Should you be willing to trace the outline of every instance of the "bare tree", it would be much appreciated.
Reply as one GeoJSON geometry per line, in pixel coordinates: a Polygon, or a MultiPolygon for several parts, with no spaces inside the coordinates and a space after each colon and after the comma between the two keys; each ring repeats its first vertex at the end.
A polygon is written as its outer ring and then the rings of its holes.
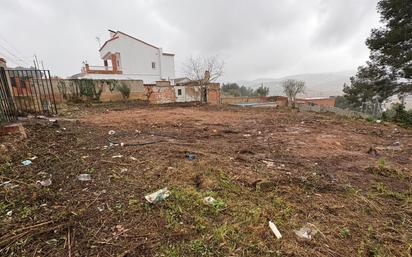
{"type": "Polygon", "coordinates": [[[201,102],[207,102],[206,95],[206,90],[207,84],[216,80],[223,75],[224,62],[219,59],[215,56],[206,57],[200,56],[195,57],[191,56],[183,65],[183,72],[188,79],[195,81],[200,85],[201,91],[201,102]]]}
{"type": "Polygon", "coordinates": [[[296,95],[300,93],[304,93],[305,89],[305,83],[304,81],[300,81],[291,79],[290,80],[286,80],[282,82],[283,91],[288,98],[289,101],[292,105],[292,107],[296,107],[295,106],[296,95]]]}

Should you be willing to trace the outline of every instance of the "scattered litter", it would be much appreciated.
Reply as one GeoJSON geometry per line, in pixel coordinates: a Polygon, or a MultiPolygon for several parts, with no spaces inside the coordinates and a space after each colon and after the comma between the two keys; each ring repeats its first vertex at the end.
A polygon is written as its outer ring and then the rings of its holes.
{"type": "Polygon", "coordinates": [[[51,239],[44,242],[48,245],[57,245],[58,241],[57,239],[51,239]]]}
{"type": "Polygon", "coordinates": [[[5,214],[10,217],[12,215],[13,211],[9,211],[5,214]]]}
{"type": "Polygon", "coordinates": [[[167,188],[163,188],[151,194],[145,196],[145,199],[150,203],[156,203],[165,199],[170,196],[170,192],[167,188]]]}
{"type": "Polygon", "coordinates": [[[36,183],[42,185],[40,186],[44,186],[46,187],[51,185],[52,183],[52,182],[51,178],[48,178],[48,179],[40,181],[39,179],[36,183]]]}
{"type": "Polygon", "coordinates": [[[134,161],[137,161],[137,158],[130,156],[129,158],[134,161]]]}
{"type": "Polygon", "coordinates": [[[308,223],[299,230],[294,230],[295,234],[301,239],[305,239],[310,240],[318,233],[318,230],[315,225],[311,224],[312,223],[308,223]]]}
{"type": "Polygon", "coordinates": [[[274,166],[274,162],[273,161],[269,161],[263,160],[263,163],[265,163],[267,167],[273,167],[274,166]]]}
{"type": "Polygon", "coordinates": [[[271,221],[269,221],[269,226],[277,238],[277,239],[281,239],[282,237],[281,233],[280,233],[275,224],[271,221]]]}
{"type": "Polygon", "coordinates": [[[40,176],[45,176],[49,175],[49,174],[43,171],[41,171],[36,174],[40,176]]]}
{"type": "Polygon", "coordinates": [[[48,121],[53,123],[57,123],[57,119],[49,119],[48,121]]]}
{"type": "Polygon", "coordinates": [[[87,155],[84,156],[80,157],[83,159],[85,159],[91,157],[87,155]]]}
{"type": "Polygon", "coordinates": [[[251,134],[243,134],[244,137],[251,137],[251,134]]]}
{"type": "Polygon", "coordinates": [[[110,135],[114,135],[116,132],[113,130],[111,130],[107,133],[110,135]]]}
{"type": "Polygon", "coordinates": [[[185,155],[188,160],[192,160],[196,159],[196,155],[192,153],[186,153],[186,155],[185,155]]]}
{"type": "Polygon", "coordinates": [[[11,183],[11,181],[7,181],[2,183],[1,182],[0,186],[2,186],[6,189],[12,189],[18,187],[18,185],[16,184],[11,183]]]}
{"type": "Polygon", "coordinates": [[[376,124],[377,122],[378,124],[382,122],[382,120],[378,120],[380,119],[376,120],[376,124]]]}
{"type": "Polygon", "coordinates": [[[113,158],[122,158],[124,156],[122,155],[118,154],[120,155],[115,155],[111,157],[113,158]]]}
{"type": "Polygon", "coordinates": [[[77,176],[77,179],[80,181],[90,181],[91,179],[91,175],[89,174],[81,174],[77,176]]]}
{"type": "Polygon", "coordinates": [[[99,205],[97,208],[99,212],[105,211],[104,210],[104,206],[100,207],[99,205]]]}
{"type": "Polygon", "coordinates": [[[203,198],[203,202],[208,205],[213,205],[213,203],[217,202],[215,201],[217,200],[210,196],[203,198]]]}
{"type": "Polygon", "coordinates": [[[34,157],[28,158],[28,159],[33,161],[34,160],[38,158],[37,156],[32,156],[34,157]]]}
{"type": "Polygon", "coordinates": [[[24,166],[27,166],[32,164],[32,161],[30,160],[25,160],[21,162],[24,166]]]}
{"type": "Polygon", "coordinates": [[[127,168],[123,168],[119,171],[122,173],[127,172],[129,170],[127,168]]]}
{"type": "Polygon", "coordinates": [[[396,146],[400,146],[401,145],[399,141],[396,141],[391,145],[396,146]]]}

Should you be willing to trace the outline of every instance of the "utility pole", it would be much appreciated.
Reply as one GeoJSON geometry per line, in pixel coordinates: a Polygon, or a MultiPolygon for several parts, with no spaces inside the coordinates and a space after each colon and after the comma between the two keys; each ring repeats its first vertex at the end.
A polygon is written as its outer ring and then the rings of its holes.
{"type": "Polygon", "coordinates": [[[37,57],[37,55],[34,55],[37,66],[35,67],[40,68],[37,57]]]}
{"type": "Polygon", "coordinates": [[[35,70],[37,70],[37,68],[35,60],[33,60],[33,65],[34,63],[35,70]]]}

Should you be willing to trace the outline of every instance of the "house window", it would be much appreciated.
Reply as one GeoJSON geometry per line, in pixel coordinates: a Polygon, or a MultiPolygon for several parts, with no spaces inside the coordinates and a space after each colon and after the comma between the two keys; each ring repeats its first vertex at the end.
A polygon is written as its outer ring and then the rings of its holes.
{"type": "Polygon", "coordinates": [[[154,62],[152,62],[152,69],[155,69],[156,67],[156,63],[154,62]]]}
{"type": "Polygon", "coordinates": [[[178,89],[177,91],[177,95],[180,96],[182,95],[182,89],[178,89]]]}

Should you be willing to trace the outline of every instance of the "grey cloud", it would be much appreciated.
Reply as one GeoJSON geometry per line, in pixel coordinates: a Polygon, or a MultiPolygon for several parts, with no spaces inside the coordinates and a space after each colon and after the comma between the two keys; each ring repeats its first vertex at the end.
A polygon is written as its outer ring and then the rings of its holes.
{"type": "Polygon", "coordinates": [[[126,0],[122,1],[108,0],[79,0],[65,1],[43,0],[36,1],[24,0],[2,0],[0,25],[0,55],[4,54],[6,46],[10,51],[18,50],[21,57],[31,63],[33,54],[37,54],[56,75],[67,76],[79,72],[83,59],[92,64],[101,64],[99,57],[96,36],[100,37],[102,42],[108,38],[107,29],[121,30],[176,54],[175,60],[178,76],[183,61],[191,54],[219,55],[226,63],[224,80],[253,79],[259,77],[270,77],[295,73],[331,71],[343,69],[353,69],[367,59],[368,51],[364,42],[371,28],[376,26],[378,20],[375,9],[377,0],[310,0],[306,1],[290,0],[271,1],[267,0],[216,0],[204,1],[182,0],[126,0]],[[14,46],[12,47],[1,39],[5,38],[14,46]]]}

